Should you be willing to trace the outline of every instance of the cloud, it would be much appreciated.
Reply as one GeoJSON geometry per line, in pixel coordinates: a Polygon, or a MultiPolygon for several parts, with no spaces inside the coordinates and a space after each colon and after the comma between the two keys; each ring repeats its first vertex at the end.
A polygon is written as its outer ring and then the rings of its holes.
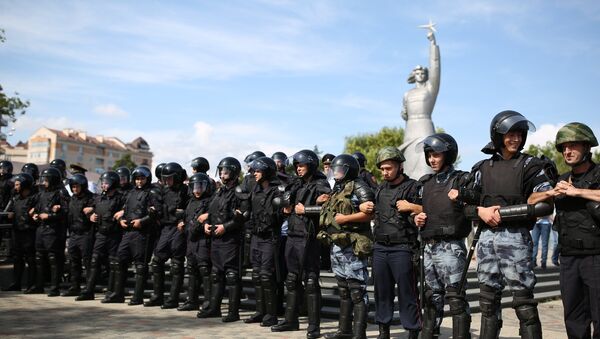
{"type": "Polygon", "coordinates": [[[120,118],[124,118],[129,116],[128,112],[126,111],[114,104],[105,104],[103,105],[99,105],[95,107],[94,107],[93,111],[98,115],[107,117],[120,118]]]}
{"type": "Polygon", "coordinates": [[[527,142],[525,148],[526,148],[530,145],[545,145],[549,141],[554,142],[557,133],[560,128],[566,124],[564,123],[560,123],[556,124],[543,124],[536,129],[536,131],[528,135],[527,142]]]}

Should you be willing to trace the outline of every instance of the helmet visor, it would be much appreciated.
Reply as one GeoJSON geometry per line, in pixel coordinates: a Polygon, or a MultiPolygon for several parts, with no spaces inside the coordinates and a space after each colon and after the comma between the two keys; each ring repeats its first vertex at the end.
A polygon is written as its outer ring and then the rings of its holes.
{"type": "Polygon", "coordinates": [[[535,125],[524,117],[520,115],[513,115],[497,122],[495,128],[496,132],[500,134],[505,134],[512,130],[512,129],[518,125],[516,124],[526,126],[527,130],[531,132],[535,132],[536,130],[535,125]]]}
{"type": "Polygon", "coordinates": [[[347,172],[348,174],[349,167],[344,165],[334,165],[336,166],[332,166],[332,168],[333,176],[336,181],[343,180],[346,176],[347,172]]]}
{"type": "Polygon", "coordinates": [[[231,169],[227,167],[221,167],[217,169],[217,174],[221,181],[226,181],[231,179],[232,173],[231,169]]]}
{"type": "Polygon", "coordinates": [[[202,195],[207,190],[208,184],[206,181],[202,181],[198,182],[190,183],[189,188],[190,186],[190,189],[193,194],[197,194],[202,195]]]}
{"type": "Polygon", "coordinates": [[[415,145],[415,151],[424,151],[424,150],[436,152],[446,152],[450,150],[450,144],[443,140],[439,138],[432,136],[428,136],[423,140],[415,145]]]}

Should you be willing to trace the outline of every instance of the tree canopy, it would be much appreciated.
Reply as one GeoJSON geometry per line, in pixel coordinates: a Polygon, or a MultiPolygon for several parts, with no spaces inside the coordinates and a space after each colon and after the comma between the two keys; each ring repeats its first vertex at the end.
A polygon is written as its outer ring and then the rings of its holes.
{"type": "MultiPolygon", "coordinates": [[[[570,167],[565,164],[562,154],[556,150],[554,141],[549,141],[544,145],[530,145],[524,152],[534,156],[539,157],[543,155],[547,157],[552,160],[556,164],[559,175],[570,171],[570,167]]],[[[592,157],[593,161],[597,163],[600,161],[600,151],[594,151],[592,157]]]]}
{"type": "Polygon", "coordinates": [[[138,166],[137,165],[131,158],[131,154],[128,153],[123,155],[120,159],[116,160],[114,165],[113,165],[112,169],[115,170],[120,167],[126,167],[131,170],[138,166]]]}

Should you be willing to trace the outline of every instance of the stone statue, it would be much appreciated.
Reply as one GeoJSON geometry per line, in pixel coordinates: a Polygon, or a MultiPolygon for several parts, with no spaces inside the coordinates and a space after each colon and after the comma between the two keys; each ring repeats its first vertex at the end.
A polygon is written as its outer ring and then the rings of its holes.
{"type": "Polygon", "coordinates": [[[430,167],[426,164],[422,149],[415,146],[426,137],[435,133],[434,126],[431,117],[440,87],[440,57],[438,44],[436,45],[434,24],[430,22],[428,25],[418,26],[421,28],[427,28],[428,32],[427,37],[430,42],[430,62],[429,69],[421,66],[416,66],[409,76],[407,80],[409,84],[415,83],[417,85],[405,93],[403,100],[402,118],[406,121],[404,140],[403,144],[399,148],[403,153],[406,159],[404,166],[405,173],[412,178],[417,179],[426,174],[432,173],[430,167]]]}

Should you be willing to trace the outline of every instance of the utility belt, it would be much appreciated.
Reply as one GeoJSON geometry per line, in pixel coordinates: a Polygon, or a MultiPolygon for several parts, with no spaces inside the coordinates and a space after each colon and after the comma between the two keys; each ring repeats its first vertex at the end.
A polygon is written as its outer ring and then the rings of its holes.
{"type": "Polygon", "coordinates": [[[389,245],[404,244],[414,244],[415,242],[402,235],[398,233],[390,234],[383,234],[377,233],[374,237],[374,241],[377,243],[389,246],[389,245]]]}
{"type": "Polygon", "coordinates": [[[326,228],[326,231],[320,231],[317,237],[320,241],[329,246],[333,243],[341,248],[352,246],[353,253],[360,258],[364,258],[370,255],[372,251],[373,242],[370,235],[370,231],[358,233],[356,232],[343,231],[331,225],[326,228]]]}
{"type": "Polygon", "coordinates": [[[272,228],[263,229],[261,230],[257,228],[254,228],[251,232],[252,235],[255,236],[259,237],[263,239],[267,239],[275,237],[275,236],[279,234],[272,228]]]}
{"type": "Polygon", "coordinates": [[[600,239],[596,238],[588,239],[576,239],[562,238],[560,242],[562,247],[568,247],[574,249],[589,250],[596,249],[600,249],[600,239]]]}
{"type": "Polygon", "coordinates": [[[432,239],[443,240],[458,240],[462,237],[455,235],[458,231],[456,225],[450,225],[448,226],[436,226],[430,228],[426,227],[422,229],[421,234],[422,238],[426,240],[432,239]]]}
{"type": "Polygon", "coordinates": [[[80,228],[76,228],[78,229],[72,229],[71,228],[70,233],[77,235],[82,235],[90,233],[90,232],[92,229],[90,228],[86,229],[80,228]]]}

